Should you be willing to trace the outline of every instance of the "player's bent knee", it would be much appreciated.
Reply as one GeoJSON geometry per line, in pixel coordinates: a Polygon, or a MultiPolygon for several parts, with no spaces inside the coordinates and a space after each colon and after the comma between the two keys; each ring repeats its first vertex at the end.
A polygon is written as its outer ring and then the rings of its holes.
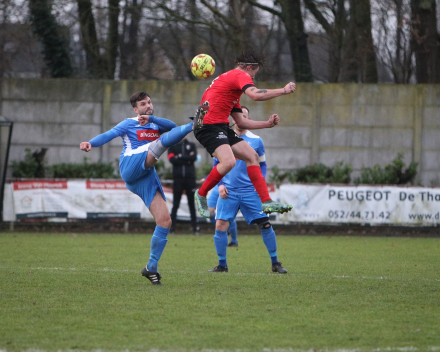
{"type": "Polygon", "coordinates": [[[259,227],[261,230],[268,229],[271,227],[271,224],[269,219],[267,218],[263,218],[255,220],[255,222],[259,227]]]}
{"type": "Polygon", "coordinates": [[[224,168],[228,170],[228,172],[234,168],[236,164],[236,160],[235,159],[231,159],[224,162],[224,168]]]}
{"type": "Polygon", "coordinates": [[[227,231],[229,227],[229,221],[218,219],[216,221],[216,230],[219,231],[227,231]]]}
{"type": "Polygon", "coordinates": [[[165,213],[157,215],[154,217],[157,225],[162,227],[165,228],[171,228],[172,222],[170,215],[168,213],[165,213]]]}
{"type": "Polygon", "coordinates": [[[172,223],[171,218],[167,219],[157,219],[156,222],[157,225],[162,227],[165,228],[169,228],[167,229],[171,228],[172,223]]]}

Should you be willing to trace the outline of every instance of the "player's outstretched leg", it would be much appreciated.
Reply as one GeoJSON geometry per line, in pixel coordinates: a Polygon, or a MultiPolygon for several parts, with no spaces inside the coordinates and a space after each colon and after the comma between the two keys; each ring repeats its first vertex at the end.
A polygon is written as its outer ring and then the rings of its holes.
{"type": "Polygon", "coordinates": [[[205,116],[209,109],[209,103],[207,100],[200,105],[196,111],[195,115],[192,118],[194,122],[193,129],[194,130],[200,129],[203,125],[203,121],[204,117],[205,116]]]}
{"type": "Polygon", "coordinates": [[[248,175],[258,194],[261,200],[262,204],[262,208],[263,212],[268,213],[276,212],[278,213],[282,213],[290,211],[293,207],[292,205],[279,203],[274,201],[270,198],[268,189],[260,167],[256,165],[252,165],[247,167],[248,175]]]}
{"type": "Polygon", "coordinates": [[[279,203],[272,200],[268,200],[268,201],[262,203],[262,209],[264,213],[269,214],[273,212],[282,213],[288,212],[288,211],[292,210],[293,206],[292,205],[279,203]]]}
{"type": "Polygon", "coordinates": [[[209,272],[228,272],[228,270],[226,258],[227,247],[228,243],[228,238],[227,231],[223,231],[215,230],[214,241],[216,249],[217,254],[219,259],[219,265],[217,266],[213,269],[208,271],[209,272]]]}
{"type": "Polygon", "coordinates": [[[210,213],[209,210],[206,195],[205,197],[200,195],[198,190],[197,189],[194,195],[194,196],[197,206],[197,208],[199,212],[203,217],[208,218],[210,217],[210,213]]]}
{"type": "Polygon", "coordinates": [[[149,149],[149,153],[153,155],[156,160],[158,160],[162,154],[166,152],[169,147],[180,142],[182,139],[192,131],[193,122],[183,125],[175,127],[168,132],[160,136],[160,138],[152,142],[149,149]]]}
{"type": "Polygon", "coordinates": [[[287,273],[287,271],[278,260],[277,255],[277,247],[276,236],[268,218],[264,219],[258,219],[257,222],[258,226],[259,226],[263,241],[266,247],[271,259],[272,265],[272,271],[278,273],[283,274],[287,273]]]}
{"type": "Polygon", "coordinates": [[[231,241],[228,245],[228,247],[238,247],[237,232],[237,224],[236,220],[233,220],[230,224],[228,230],[228,232],[231,237],[231,241]]]}
{"type": "Polygon", "coordinates": [[[158,261],[159,261],[167,242],[167,236],[170,229],[159,226],[156,227],[151,240],[150,257],[148,263],[145,268],[142,269],[142,275],[149,279],[153,284],[158,285],[163,284],[160,282],[161,276],[157,270],[158,261]]]}

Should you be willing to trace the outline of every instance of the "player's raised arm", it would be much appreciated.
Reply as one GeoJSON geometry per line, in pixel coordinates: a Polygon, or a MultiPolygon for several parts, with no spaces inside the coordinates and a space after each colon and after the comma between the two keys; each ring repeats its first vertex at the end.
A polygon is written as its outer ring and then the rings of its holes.
{"type": "Polygon", "coordinates": [[[249,87],[243,92],[252,99],[256,101],[262,101],[269,100],[282,95],[290,94],[294,92],[296,88],[296,84],[290,81],[284,88],[272,89],[261,89],[254,86],[249,87]]]}

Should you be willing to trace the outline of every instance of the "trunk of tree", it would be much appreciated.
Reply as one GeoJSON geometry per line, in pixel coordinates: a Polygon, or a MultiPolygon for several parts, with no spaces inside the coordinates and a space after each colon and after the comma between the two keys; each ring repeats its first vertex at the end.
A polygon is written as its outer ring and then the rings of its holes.
{"type": "Polygon", "coordinates": [[[356,41],[356,48],[359,71],[358,75],[360,82],[367,83],[377,83],[378,81],[376,58],[372,35],[371,10],[370,0],[350,0],[352,18],[350,19],[354,22],[356,41]]]}
{"type": "Polygon", "coordinates": [[[344,55],[346,63],[342,76],[341,81],[357,82],[362,83],[378,83],[378,77],[376,57],[372,36],[371,13],[371,6],[369,0],[350,0],[350,16],[344,48],[344,55]]]}
{"type": "Polygon", "coordinates": [[[108,61],[106,79],[114,79],[114,77],[116,66],[116,61],[118,54],[118,50],[119,34],[118,30],[119,22],[119,14],[120,10],[119,5],[119,0],[109,0],[109,10],[108,19],[109,23],[108,30],[107,47],[106,49],[107,63],[108,61]]]}
{"type": "Polygon", "coordinates": [[[72,75],[73,71],[69,54],[69,49],[68,42],[62,37],[60,29],[55,18],[51,12],[51,3],[47,0],[30,0],[29,5],[31,20],[35,33],[39,38],[43,47],[43,53],[45,61],[50,71],[52,77],[57,78],[64,77],[68,77],[72,75]]]}
{"type": "Polygon", "coordinates": [[[411,0],[412,20],[412,46],[415,54],[416,64],[416,78],[418,83],[440,83],[440,39],[437,31],[436,8],[436,4],[435,0],[411,0]]]}
{"type": "Polygon", "coordinates": [[[313,80],[307,45],[307,39],[308,35],[304,32],[304,25],[302,17],[300,2],[299,0],[279,0],[279,3],[282,9],[281,17],[285,25],[290,47],[292,60],[294,67],[295,80],[298,82],[312,82],[313,80]]]}
{"type": "Polygon", "coordinates": [[[96,31],[95,22],[92,10],[92,5],[90,0],[77,0],[80,24],[83,46],[86,56],[86,63],[88,72],[91,78],[106,78],[106,74],[107,70],[105,61],[101,58],[98,39],[96,31]]]}
{"type": "Polygon", "coordinates": [[[134,0],[125,8],[124,15],[123,33],[121,38],[120,51],[121,56],[120,77],[122,79],[136,79],[138,76],[139,54],[139,46],[138,41],[139,25],[141,17],[141,8],[143,4],[142,0],[138,4],[138,0],[134,0]],[[128,18],[129,20],[129,26],[126,25],[128,18]]]}

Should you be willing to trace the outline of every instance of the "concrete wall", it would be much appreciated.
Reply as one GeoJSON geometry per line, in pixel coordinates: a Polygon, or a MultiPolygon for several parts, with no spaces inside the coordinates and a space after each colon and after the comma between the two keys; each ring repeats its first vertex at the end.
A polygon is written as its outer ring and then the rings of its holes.
{"type": "MultiPolygon", "coordinates": [[[[277,165],[282,169],[293,169],[320,162],[332,167],[338,160],[351,164],[354,170],[353,177],[357,176],[362,166],[384,165],[390,163],[399,152],[404,152],[406,164],[415,161],[419,163],[419,182],[424,185],[440,185],[440,85],[412,85],[298,84],[295,94],[281,97],[265,102],[255,102],[244,96],[241,104],[249,106],[251,117],[260,120],[267,119],[271,113],[278,113],[282,120],[281,125],[272,129],[254,131],[265,140],[268,168],[277,165]]],[[[15,122],[9,160],[23,160],[26,148],[33,150],[43,147],[49,147],[46,158],[49,164],[63,162],[81,162],[86,155],[92,161],[117,161],[121,148],[121,141],[116,139],[104,147],[97,148],[86,154],[78,149],[79,143],[107,130],[125,118],[135,116],[128,100],[132,93],[143,89],[151,95],[156,115],[168,118],[179,124],[186,123],[197,107],[204,90],[212,82],[130,81],[42,80],[2,79],[1,83],[0,104],[0,114],[15,122]]],[[[283,84],[257,82],[257,86],[263,88],[277,88],[283,84]]],[[[211,158],[198,143],[203,162],[211,162],[211,158]]]]}

